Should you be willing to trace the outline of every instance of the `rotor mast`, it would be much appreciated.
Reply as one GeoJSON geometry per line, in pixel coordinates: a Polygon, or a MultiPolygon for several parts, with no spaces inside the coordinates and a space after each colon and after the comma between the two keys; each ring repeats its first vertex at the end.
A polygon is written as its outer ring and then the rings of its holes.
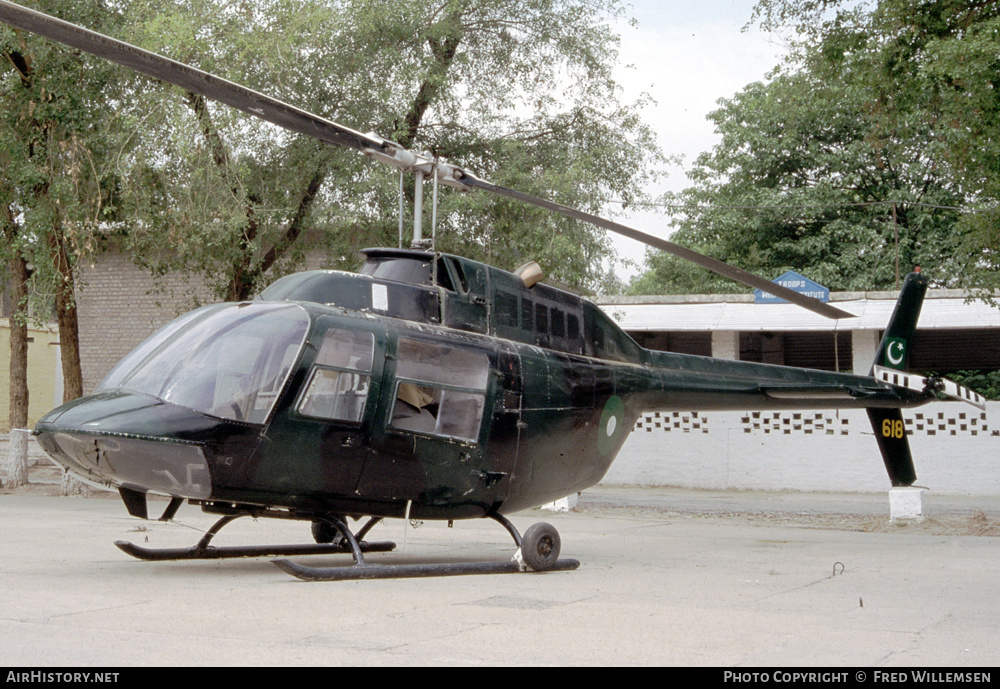
{"type": "MultiPolygon", "coordinates": [[[[406,149],[393,142],[382,139],[373,133],[365,135],[379,141],[380,146],[361,150],[365,155],[399,170],[401,174],[413,173],[415,182],[413,209],[414,207],[412,248],[419,249],[433,248],[436,232],[438,189],[439,183],[464,191],[472,189],[460,179],[471,175],[457,167],[440,161],[428,151],[417,153],[406,149]],[[429,241],[423,237],[423,203],[424,185],[429,176],[433,184],[432,209],[432,235],[429,241]]],[[[402,177],[400,191],[400,245],[402,245],[402,234],[404,205],[402,177]]]]}

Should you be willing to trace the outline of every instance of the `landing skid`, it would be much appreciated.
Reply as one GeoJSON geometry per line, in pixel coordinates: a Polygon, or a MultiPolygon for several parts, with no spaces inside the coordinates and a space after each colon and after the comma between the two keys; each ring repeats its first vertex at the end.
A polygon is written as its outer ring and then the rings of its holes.
{"type": "Polygon", "coordinates": [[[501,515],[489,515],[493,519],[504,526],[514,539],[519,548],[512,561],[399,565],[382,565],[366,563],[362,553],[363,549],[343,523],[335,524],[350,544],[354,560],[354,565],[337,567],[312,567],[281,559],[272,561],[277,567],[302,580],[309,581],[331,581],[471,575],[514,573],[528,571],[566,571],[578,569],[580,562],[574,559],[559,560],[560,541],[558,532],[548,524],[538,523],[531,526],[522,538],[512,523],[501,515]]]}
{"type": "Polygon", "coordinates": [[[511,561],[398,565],[381,565],[364,562],[364,552],[388,552],[395,549],[395,543],[388,541],[370,542],[361,540],[381,518],[373,518],[355,535],[340,517],[328,515],[314,522],[314,534],[323,534],[323,540],[332,541],[309,544],[216,547],[209,544],[222,528],[239,517],[253,515],[242,513],[224,516],[215,523],[196,545],[185,548],[147,548],[125,541],[116,541],[115,545],[125,553],[141,560],[152,561],[212,559],[273,556],[291,556],[352,553],[353,565],[337,567],[312,567],[281,559],[271,561],[279,568],[300,579],[308,581],[326,581],[515,573],[527,571],[565,571],[578,569],[580,562],[572,559],[559,560],[560,540],[558,533],[552,526],[542,523],[533,524],[522,537],[510,521],[500,515],[489,516],[506,528],[519,548],[511,561]]]}
{"type": "MultiPolygon", "coordinates": [[[[453,576],[493,574],[511,574],[526,571],[520,563],[513,561],[400,565],[384,565],[364,563],[347,566],[318,568],[301,565],[288,560],[281,559],[271,561],[280,569],[304,581],[332,581],[453,576]]],[[[546,571],[567,571],[577,569],[580,564],[578,560],[564,559],[558,561],[546,571]]]]}
{"type": "MultiPolygon", "coordinates": [[[[211,541],[223,527],[239,517],[252,515],[239,514],[225,516],[216,522],[196,545],[185,548],[146,548],[127,541],[115,541],[115,545],[124,552],[138,559],[152,561],[241,558],[246,557],[287,556],[345,553],[352,553],[352,546],[344,539],[334,543],[299,544],[260,546],[235,546],[217,547],[210,545],[211,541]]],[[[358,548],[363,552],[388,552],[395,549],[396,544],[390,541],[378,542],[356,541],[358,548]]],[[[359,534],[364,534],[380,520],[376,519],[369,522],[359,534]]]]}

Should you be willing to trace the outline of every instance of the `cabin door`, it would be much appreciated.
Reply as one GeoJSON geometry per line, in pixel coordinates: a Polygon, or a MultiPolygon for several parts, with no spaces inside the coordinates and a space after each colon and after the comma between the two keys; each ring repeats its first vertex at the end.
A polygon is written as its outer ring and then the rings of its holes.
{"type": "Polygon", "coordinates": [[[375,452],[366,459],[358,489],[360,496],[380,500],[408,501],[429,516],[439,510],[461,516],[475,516],[488,508],[488,493],[497,481],[488,474],[486,447],[500,390],[492,370],[489,352],[465,343],[401,336],[385,370],[379,407],[382,413],[384,434],[375,452]]]}

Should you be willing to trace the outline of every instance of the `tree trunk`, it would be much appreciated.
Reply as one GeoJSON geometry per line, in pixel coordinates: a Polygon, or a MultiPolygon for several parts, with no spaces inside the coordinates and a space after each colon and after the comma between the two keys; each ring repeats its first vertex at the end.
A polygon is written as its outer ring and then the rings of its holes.
{"type": "Polygon", "coordinates": [[[62,369],[64,380],[64,392],[63,401],[67,402],[83,396],[83,392],[77,311],[75,299],[75,280],[69,254],[62,239],[61,228],[56,228],[52,235],[51,242],[53,265],[56,270],[59,280],[55,293],[55,304],[59,334],[62,369]]]}
{"type": "Polygon", "coordinates": [[[14,310],[9,319],[10,345],[10,407],[9,411],[10,435],[6,488],[17,488],[28,483],[27,437],[24,431],[28,424],[28,414],[29,392],[27,380],[27,282],[28,276],[27,263],[22,256],[18,255],[10,261],[9,281],[14,310]]]}
{"type": "Polygon", "coordinates": [[[10,428],[24,428],[28,422],[29,392],[27,378],[27,349],[28,339],[24,293],[18,294],[17,278],[12,270],[12,291],[16,306],[15,311],[9,319],[10,329],[10,397],[9,418],[10,428]]]}
{"type": "MultiPolygon", "coordinates": [[[[61,360],[64,383],[63,403],[83,396],[83,389],[77,313],[75,298],[72,292],[60,291],[56,297],[61,360]]],[[[64,290],[72,290],[72,281],[64,290]]]]}
{"type": "MultiPolygon", "coordinates": [[[[55,227],[51,235],[50,243],[53,265],[56,270],[59,280],[55,293],[55,299],[64,385],[63,401],[67,402],[83,396],[82,375],[80,356],[77,310],[75,299],[75,282],[72,265],[65,244],[61,227],[55,227]]],[[[61,494],[65,496],[89,493],[89,487],[64,470],[61,485],[61,494]]]]}
{"type": "Polygon", "coordinates": [[[28,422],[28,413],[29,393],[27,379],[27,346],[28,342],[27,325],[27,286],[28,274],[27,263],[19,253],[9,261],[9,274],[8,279],[14,311],[9,317],[10,333],[10,397],[9,418],[10,428],[25,428],[28,422]]]}

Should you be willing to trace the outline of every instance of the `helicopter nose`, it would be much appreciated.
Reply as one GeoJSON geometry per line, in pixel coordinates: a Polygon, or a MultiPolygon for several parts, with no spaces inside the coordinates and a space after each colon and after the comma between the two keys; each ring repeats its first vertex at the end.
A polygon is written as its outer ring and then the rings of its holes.
{"type": "Polygon", "coordinates": [[[215,421],[196,412],[143,395],[115,391],[78,399],[52,411],[38,422],[35,431],[40,446],[53,460],[70,471],[92,481],[118,487],[122,486],[143,491],[153,491],[190,499],[207,499],[211,492],[211,479],[202,436],[210,431],[215,421]]]}

